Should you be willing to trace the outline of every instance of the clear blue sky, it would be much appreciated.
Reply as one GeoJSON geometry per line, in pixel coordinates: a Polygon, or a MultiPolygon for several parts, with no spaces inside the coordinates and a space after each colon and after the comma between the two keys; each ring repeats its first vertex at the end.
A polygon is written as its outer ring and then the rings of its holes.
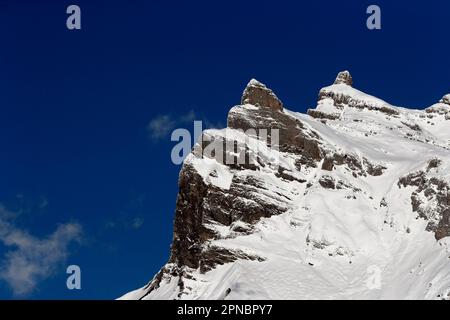
{"type": "Polygon", "coordinates": [[[291,110],[304,111],[315,104],[319,88],[331,83],[339,70],[351,70],[356,87],[398,105],[421,108],[431,105],[450,91],[450,27],[448,16],[450,5],[449,1],[236,1],[64,1],[0,0],[0,298],[111,299],[145,284],[168,259],[179,167],[171,163],[170,151],[174,144],[168,136],[151,137],[147,127],[152,120],[163,119],[192,130],[193,124],[185,118],[205,119],[214,124],[226,123],[228,109],[238,103],[243,89],[250,78],[255,78],[269,85],[291,110]],[[22,281],[9,272],[16,262],[24,261],[38,269],[28,275],[30,289],[21,295],[12,290],[22,281]],[[82,291],[67,291],[65,268],[70,264],[80,265],[82,272],[82,291]],[[369,31],[366,27],[366,7],[377,3],[382,9],[382,31],[369,31]],[[70,32],[66,27],[66,6],[76,4],[81,7],[82,30],[70,32]],[[65,236],[54,230],[70,225],[83,230],[65,236]],[[8,235],[31,241],[28,246],[8,243],[8,235]],[[54,244],[53,240],[64,245],[50,253],[41,250],[54,244]],[[62,254],[52,262],[47,262],[55,253],[62,254]]]}

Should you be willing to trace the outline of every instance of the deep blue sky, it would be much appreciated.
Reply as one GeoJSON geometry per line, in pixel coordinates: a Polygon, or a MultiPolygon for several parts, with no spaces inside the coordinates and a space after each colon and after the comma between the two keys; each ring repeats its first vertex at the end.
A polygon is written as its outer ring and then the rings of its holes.
{"type": "MultiPolygon", "coordinates": [[[[54,232],[59,224],[78,223],[83,227],[82,242],[70,244],[68,260],[56,265],[52,275],[38,281],[34,290],[24,296],[15,296],[6,281],[0,280],[0,298],[111,299],[145,284],[168,259],[179,168],[170,162],[170,151],[174,144],[168,136],[152,140],[146,127],[151,120],[168,114],[175,122],[193,110],[197,119],[206,119],[214,123],[225,123],[228,109],[239,102],[241,93],[250,78],[256,78],[271,87],[291,110],[304,111],[315,104],[319,88],[331,84],[338,71],[349,68],[357,88],[380,97],[394,104],[422,108],[430,105],[450,91],[450,28],[448,17],[450,5],[449,1],[234,1],[70,1],[0,0],[0,206],[16,214],[9,222],[17,230],[26,230],[37,239],[43,239],[54,232]],[[65,269],[68,264],[78,264],[82,271],[82,291],[67,291],[65,269]],[[382,8],[382,31],[369,31],[366,27],[366,7],[376,3],[382,8]],[[80,5],[82,13],[82,31],[69,31],[66,27],[66,7],[71,4],[80,5]]],[[[0,266],[15,248],[0,243],[0,266]]],[[[191,130],[193,123],[181,123],[191,130]]]]}

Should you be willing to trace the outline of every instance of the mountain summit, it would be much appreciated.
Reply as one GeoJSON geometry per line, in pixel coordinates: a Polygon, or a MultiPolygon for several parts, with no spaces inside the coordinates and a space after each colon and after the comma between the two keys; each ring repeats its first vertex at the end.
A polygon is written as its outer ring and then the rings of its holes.
{"type": "Polygon", "coordinates": [[[180,173],[173,237],[169,261],[146,286],[125,295],[121,299],[450,299],[450,96],[446,95],[436,104],[423,110],[414,110],[396,106],[354,88],[350,72],[340,72],[333,84],[320,90],[317,106],[304,115],[285,108],[274,92],[258,81],[252,79],[244,91],[241,104],[230,109],[225,130],[204,130],[201,140],[185,160],[180,173]],[[232,149],[223,148],[211,154],[203,152],[215,141],[220,145],[233,145],[232,149]],[[223,163],[223,157],[236,158],[238,154],[245,155],[243,163],[223,163]],[[268,129],[267,139],[262,139],[260,133],[268,129]]]}
{"type": "Polygon", "coordinates": [[[283,104],[273,92],[273,91],[260,82],[254,79],[252,79],[248,84],[245,90],[244,90],[241,102],[242,105],[246,104],[250,104],[256,106],[260,106],[270,108],[276,110],[283,110],[283,104]]]}
{"type": "Polygon", "coordinates": [[[345,84],[351,86],[353,86],[353,80],[351,74],[350,75],[349,71],[341,71],[343,72],[339,72],[334,83],[335,84],[345,84]]]}

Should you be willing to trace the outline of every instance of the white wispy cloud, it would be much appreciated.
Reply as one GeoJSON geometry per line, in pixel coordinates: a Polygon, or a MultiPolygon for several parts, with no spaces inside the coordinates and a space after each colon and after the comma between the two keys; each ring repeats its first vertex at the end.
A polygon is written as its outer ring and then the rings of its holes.
{"type": "Polygon", "coordinates": [[[176,122],[170,115],[160,115],[150,121],[147,127],[148,132],[150,137],[155,140],[161,139],[167,137],[172,130],[174,129],[177,124],[177,120],[176,122]]]}
{"type": "Polygon", "coordinates": [[[40,238],[34,236],[26,231],[21,229],[14,224],[14,220],[18,215],[8,210],[4,206],[0,204],[0,241],[6,249],[4,254],[0,258],[0,280],[7,282],[15,295],[19,296],[28,294],[35,290],[40,281],[44,280],[53,275],[58,268],[65,261],[69,254],[69,245],[73,242],[81,242],[82,226],[76,223],[70,223],[58,225],[55,231],[46,237],[40,238]]]}
{"type": "Polygon", "coordinates": [[[159,115],[153,119],[148,123],[147,128],[150,137],[154,140],[158,140],[163,139],[169,137],[171,133],[175,128],[188,125],[194,121],[196,117],[195,111],[191,110],[186,113],[176,116],[169,114],[159,115]]]}
{"type": "Polygon", "coordinates": [[[141,228],[144,222],[144,219],[141,217],[137,217],[132,220],[132,224],[131,225],[133,229],[137,229],[141,228]]]}
{"type": "Polygon", "coordinates": [[[172,131],[178,127],[193,125],[193,122],[196,120],[202,121],[203,129],[218,129],[226,127],[220,122],[214,123],[205,118],[206,119],[196,119],[197,115],[194,110],[191,110],[185,114],[180,115],[176,116],[169,114],[159,115],[148,122],[147,129],[150,137],[154,140],[158,140],[163,139],[169,137],[172,131]]]}
{"type": "Polygon", "coordinates": [[[144,222],[144,218],[141,216],[137,216],[131,217],[130,215],[126,214],[122,214],[120,215],[115,217],[115,218],[105,221],[104,225],[104,229],[110,230],[115,229],[135,230],[139,229],[143,226],[144,222]]]}

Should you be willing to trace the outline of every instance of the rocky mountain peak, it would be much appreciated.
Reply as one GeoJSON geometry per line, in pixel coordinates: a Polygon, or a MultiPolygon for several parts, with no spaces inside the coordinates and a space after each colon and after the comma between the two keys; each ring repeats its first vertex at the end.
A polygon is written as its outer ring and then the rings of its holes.
{"type": "Polygon", "coordinates": [[[440,101],[440,103],[446,104],[450,106],[450,94],[446,94],[440,101]]]}
{"type": "Polygon", "coordinates": [[[412,110],[394,106],[380,99],[353,88],[350,74],[345,71],[338,75],[335,84],[321,89],[317,106],[306,115],[286,109],[272,91],[257,80],[251,80],[244,91],[241,105],[235,106],[229,111],[225,130],[204,130],[201,141],[185,159],[179,177],[179,189],[175,212],[173,238],[169,260],[146,286],[126,294],[122,299],[363,299],[450,299],[450,272],[448,266],[450,246],[450,134],[448,127],[450,112],[449,95],[444,96],[440,102],[424,110],[412,110]],[[360,272],[372,268],[380,271],[383,280],[376,291],[368,285],[368,278],[360,272]]]}
{"type": "Polygon", "coordinates": [[[256,106],[264,107],[279,111],[283,110],[283,104],[280,100],[274,93],[271,89],[267,88],[264,84],[252,78],[248,84],[243,93],[241,104],[250,104],[256,106]]]}
{"type": "Polygon", "coordinates": [[[345,84],[351,86],[353,85],[353,82],[352,77],[349,71],[341,71],[343,72],[339,72],[334,82],[334,84],[345,84]]]}
{"type": "Polygon", "coordinates": [[[315,109],[308,109],[308,115],[320,119],[336,120],[341,118],[342,112],[346,106],[360,110],[365,110],[381,112],[389,116],[398,116],[400,112],[396,107],[391,105],[385,101],[365,93],[353,87],[353,82],[352,77],[348,71],[341,71],[337,76],[333,84],[329,86],[322,88],[319,93],[318,103],[315,109]]]}

